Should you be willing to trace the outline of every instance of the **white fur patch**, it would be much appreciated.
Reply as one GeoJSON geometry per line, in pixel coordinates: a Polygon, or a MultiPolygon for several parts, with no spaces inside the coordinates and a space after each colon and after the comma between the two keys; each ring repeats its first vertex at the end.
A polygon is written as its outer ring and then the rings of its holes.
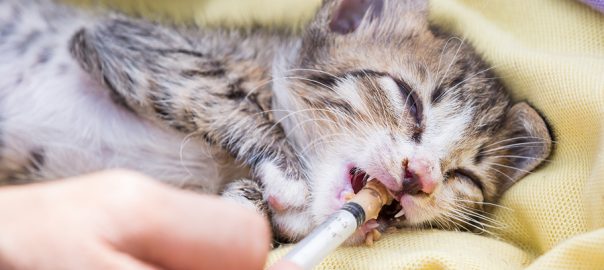
{"type": "Polygon", "coordinates": [[[287,140],[293,145],[299,148],[305,144],[306,138],[304,132],[288,132],[294,130],[303,131],[305,128],[305,122],[308,120],[303,110],[299,105],[296,97],[292,95],[290,88],[290,81],[295,79],[290,78],[292,72],[289,67],[289,63],[293,62],[296,57],[297,50],[300,46],[300,42],[295,42],[290,44],[285,44],[291,47],[286,47],[277,49],[276,57],[273,61],[272,74],[272,84],[273,100],[272,104],[273,110],[273,114],[276,120],[287,132],[287,140]]]}
{"type": "Polygon", "coordinates": [[[356,84],[356,80],[349,78],[344,78],[335,88],[336,92],[339,96],[343,98],[349,103],[356,109],[361,110],[366,107],[361,97],[358,92],[359,91],[356,84]]]}
{"type": "Polygon", "coordinates": [[[265,199],[269,196],[275,196],[279,201],[279,203],[284,205],[287,207],[301,207],[305,205],[308,192],[308,189],[303,179],[288,179],[279,168],[270,162],[265,162],[259,166],[258,173],[259,173],[264,184],[265,199]]]}
{"type": "Polygon", "coordinates": [[[426,152],[435,157],[435,160],[438,160],[451,151],[451,147],[456,143],[464,136],[464,132],[472,119],[472,113],[471,109],[467,108],[453,114],[447,114],[451,110],[455,110],[455,108],[441,106],[436,108],[432,107],[425,109],[424,113],[429,121],[426,122],[426,126],[423,137],[421,146],[426,152]]]}
{"type": "Polygon", "coordinates": [[[393,79],[389,77],[382,77],[378,79],[378,81],[384,91],[395,109],[395,114],[402,115],[407,108],[404,107],[410,105],[413,101],[411,97],[406,97],[402,96],[399,87],[393,79]]]}

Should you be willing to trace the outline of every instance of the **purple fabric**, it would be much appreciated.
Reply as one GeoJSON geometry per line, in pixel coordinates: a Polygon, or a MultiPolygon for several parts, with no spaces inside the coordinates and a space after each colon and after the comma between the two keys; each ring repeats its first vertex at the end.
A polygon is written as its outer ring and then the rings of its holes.
{"type": "Polygon", "coordinates": [[[589,5],[595,9],[603,13],[604,13],[604,0],[580,0],[583,2],[589,5]]]}

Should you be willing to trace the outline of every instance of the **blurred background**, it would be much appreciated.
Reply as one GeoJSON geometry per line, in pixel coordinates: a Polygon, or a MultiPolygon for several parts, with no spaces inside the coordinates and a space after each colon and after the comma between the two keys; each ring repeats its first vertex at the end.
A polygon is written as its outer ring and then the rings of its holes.
{"type": "Polygon", "coordinates": [[[248,26],[252,24],[267,26],[283,25],[299,27],[312,16],[315,10],[321,2],[321,0],[205,0],[179,0],[173,1],[151,0],[63,0],[69,3],[87,6],[104,6],[114,9],[118,9],[130,14],[140,14],[157,19],[163,19],[188,23],[193,22],[205,25],[238,26],[248,26]]]}

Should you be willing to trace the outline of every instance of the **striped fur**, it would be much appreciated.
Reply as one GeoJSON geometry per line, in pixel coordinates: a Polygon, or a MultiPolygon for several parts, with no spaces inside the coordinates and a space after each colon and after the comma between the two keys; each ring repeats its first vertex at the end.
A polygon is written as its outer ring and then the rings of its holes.
{"type": "Polygon", "coordinates": [[[493,71],[466,42],[429,25],[425,1],[415,0],[326,0],[302,34],[266,29],[232,30],[174,26],[113,14],[85,12],[44,0],[0,0],[0,58],[7,60],[0,63],[0,179],[7,184],[56,179],[107,168],[121,167],[141,171],[170,184],[202,192],[219,193],[257,209],[271,219],[278,238],[293,241],[301,238],[343,203],[342,194],[351,190],[349,171],[354,166],[381,180],[395,193],[415,189],[403,181],[408,160],[420,158],[429,164],[431,177],[438,181],[433,194],[406,194],[400,202],[406,214],[404,220],[381,220],[382,229],[389,225],[400,226],[483,229],[485,205],[496,202],[503,192],[549,156],[551,139],[543,119],[526,103],[513,103],[493,71]]]}

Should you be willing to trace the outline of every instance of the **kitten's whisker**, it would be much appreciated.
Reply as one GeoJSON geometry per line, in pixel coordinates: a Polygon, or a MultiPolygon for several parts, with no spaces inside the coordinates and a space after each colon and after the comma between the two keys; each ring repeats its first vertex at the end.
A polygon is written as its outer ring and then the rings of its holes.
{"type": "MultiPolygon", "coordinates": [[[[297,129],[299,128],[303,128],[304,129],[305,124],[309,122],[311,122],[315,124],[317,124],[317,122],[323,121],[339,126],[339,123],[329,119],[313,118],[312,119],[308,119],[303,121],[298,122],[294,127],[289,130],[285,132],[285,136],[288,137],[297,129]]],[[[303,132],[306,133],[306,131],[303,132]]]]}
{"type": "Polygon", "coordinates": [[[516,181],[508,175],[497,169],[492,167],[493,168],[489,168],[493,170],[494,170],[499,173],[508,178],[511,182],[515,183],[516,181]]]}
{"type": "Polygon", "coordinates": [[[463,225],[472,227],[482,232],[484,232],[488,234],[491,234],[491,232],[485,228],[483,227],[478,226],[469,222],[463,216],[459,216],[462,214],[457,213],[452,210],[445,215],[454,223],[457,223],[463,226],[463,225]],[[453,222],[456,221],[458,222],[453,222]]]}
{"type": "Polygon", "coordinates": [[[469,217],[465,214],[461,212],[458,211],[458,209],[452,208],[450,210],[451,215],[448,216],[460,222],[469,226],[477,229],[490,235],[497,235],[486,228],[497,229],[501,229],[501,228],[493,226],[477,220],[473,219],[469,217]],[[477,224],[473,224],[473,223],[469,221],[470,219],[476,223],[477,224]]]}
{"type": "Polygon", "coordinates": [[[300,155],[304,155],[309,148],[314,146],[316,143],[324,140],[328,138],[333,137],[342,136],[342,135],[346,136],[347,135],[343,133],[339,133],[337,134],[330,134],[324,135],[318,138],[311,141],[300,153],[300,155]]]}
{"type": "MultiPolygon", "coordinates": [[[[320,111],[322,111],[327,112],[334,116],[338,119],[342,119],[344,120],[350,118],[350,116],[346,114],[339,110],[335,110],[335,109],[331,107],[327,107],[326,109],[321,109],[320,111]]],[[[371,115],[368,116],[372,117],[371,115]]],[[[320,110],[316,110],[318,111],[320,110]]]]}
{"type": "Polygon", "coordinates": [[[272,77],[269,79],[267,79],[263,81],[259,82],[259,84],[255,86],[255,87],[251,89],[245,97],[246,100],[255,92],[259,89],[273,82],[278,79],[282,79],[280,78],[276,78],[272,77]]]}
{"type": "Polygon", "coordinates": [[[462,205],[458,205],[458,210],[467,214],[474,217],[479,218],[491,224],[500,228],[502,228],[505,224],[500,221],[496,220],[493,218],[487,215],[482,214],[477,211],[475,211],[475,209],[468,208],[462,205]]]}
{"type": "Polygon", "coordinates": [[[275,122],[271,127],[271,129],[278,125],[283,121],[290,117],[294,116],[298,114],[310,111],[314,111],[319,110],[321,109],[308,108],[308,109],[297,110],[290,113],[282,117],[276,121],[275,122]]]}
{"type": "MultiPolygon", "coordinates": [[[[435,74],[437,74],[437,76],[440,72],[441,64],[442,64],[442,60],[449,43],[454,40],[456,39],[461,43],[459,44],[463,44],[463,40],[461,38],[454,36],[453,36],[448,39],[447,40],[444,45],[439,56],[439,58],[437,70],[435,74]]],[[[438,85],[440,86],[440,81],[438,85]]]]}
{"type": "Polygon", "coordinates": [[[496,67],[494,66],[492,66],[476,73],[463,80],[450,88],[443,91],[435,100],[435,101],[439,101],[441,97],[445,95],[445,93],[455,90],[459,86],[471,79],[472,79],[478,75],[493,69],[496,67]]]}
{"type": "Polygon", "coordinates": [[[441,228],[448,229],[452,228],[452,229],[456,231],[460,231],[462,229],[460,225],[456,222],[454,222],[449,219],[444,218],[447,216],[438,215],[435,219],[439,225],[440,224],[441,224],[441,228]]]}
{"type": "Polygon", "coordinates": [[[498,207],[507,210],[514,211],[514,210],[508,207],[503,206],[498,204],[485,202],[476,201],[460,199],[453,199],[456,201],[470,203],[486,205],[491,206],[498,207]]]}
{"type": "Polygon", "coordinates": [[[472,217],[474,222],[480,223],[485,227],[496,229],[501,229],[506,228],[506,224],[502,222],[481,214],[467,210],[460,210],[460,211],[465,213],[468,217],[472,217]]]}
{"type": "Polygon", "coordinates": [[[512,155],[495,155],[491,157],[498,158],[512,158],[527,159],[536,160],[550,163],[554,161],[551,160],[549,159],[530,157],[526,156],[512,155]]]}
{"type": "Polygon", "coordinates": [[[485,150],[484,153],[490,153],[501,150],[519,147],[525,146],[523,147],[541,147],[540,145],[546,144],[549,142],[543,141],[541,142],[527,142],[512,144],[494,148],[492,149],[485,150]]]}
{"type": "Polygon", "coordinates": [[[307,71],[311,72],[322,73],[330,76],[337,79],[340,79],[340,76],[338,76],[323,70],[314,69],[302,68],[294,68],[292,69],[286,70],[285,73],[288,74],[289,72],[300,71],[307,71]]]}
{"type": "Polygon", "coordinates": [[[284,78],[289,79],[294,79],[298,80],[307,81],[311,82],[324,87],[325,88],[330,90],[336,92],[335,88],[334,88],[316,80],[311,79],[309,78],[301,77],[289,76],[284,78]]]}
{"type": "MultiPolygon", "coordinates": [[[[184,137],[180,144],[179,151],[179,162],[181,166],[189,175],[189,176],[193,177],[194,175],[188,168],[185,164],[184,166],[184,148],[191,138],[196,135],[197,132],[192,132],[184,137]]],[[[182,180],[183,183],[180,184],[184,184],[185,180],[182,180]]]]}
{"type": "MultiPolygon", "coordinates": [[[[264,81],[259,84],[253,88],[246,94],[245,98],[246,100],[259,89],[264,86],[268,84],[277,80],[291,79],[306,80],[322,85],[327,88],[332,90],[334,89],[326,85],[315,80],[305,78],[301,77],[289,77],[285,76],[287,77],[273,77],[270,79],[264,81]]],[[[237,111],[238,110],[234,110],[233,112],[226,117],[227,119],[233,117],[233,116],[237,111]]],[[[242,104],[238,106],[241,106],[245,103],[240,103],[242,104]]],[[[265,112],[260,112],[263,113],[265,112]]]]}
{"type": "MultiPolygon", "coordinates": [[[[350,116],[345,114],[342,114],[341,120],[346,123],[353,126],[356,129],[353,131],[348,128],[343,127],[352,133],[361,133],[365,136],[369,136],[373,133],[367,129],[369,128],[360,125],[356,122],[361,122],[366,124],[366,126],[371,126],[372,123],[367,122],[363,120],[358,121],[354,119],[350,116]]],[[[328,108],[328,110],[333,110],[330,108],[328,108]]]]}
{"type": "MultiPolygon", "coordinates": [[[[251,95],[259,89],[264,86],[274,81],[283,78],[274,78],[273,76],[273,78],[265,80],[266,81],[261,82],[256,86],[249,91],[244,98],[246,100],[248,100],[251,95]]],[[[230,114],[225,117],[225,119],[230,119],[236,114],[238,110],[233,110],[230,114]]],[[[239,108],[245,104],[246,103],[242,102],[236,107],[239,108]]],[[[211,128],[214,123],[213,123],[210,126],[211,128]]]]}
{"type": "MultiPolygon", "coordinates": [[[[283,121],[288,118],[296,115],[302,113],[306,112],[323,111],[327,111],[329,112],[330,111],[325,109],[307,108],[309,109],[305,109],[294,111],[276,121],[275,122],[271,127],[271,129],[275,127],[281,123],[283,121]]],[[[317,119],[312,119],[311,121],[313,121],[314,120],[315,122],[319,120],[324,120],[321,118],[317,119]]],[[[286,137],[288,137],[291,132],[290,130],[289,135],[286,131],[286,137]]],[[[326,119],[325,119],[325,121],[331,121],[326,119]]],[[[268,134],[263,135],[266,136],[268,136],[268,134]]],[[[285,111],[287,110],[282,110],[285,111]]],[[[307,121],[309,120],[304,120],[307,121]]],[[[263,139],[265,138],[264,136],[263,139]]]]}
{"type": "Polygon", "coordinates": [[[453,228],[454,231],[460,232],[465,229],[463,227],[463,226],[457,222],[453,221],[449,218],[447,218],[439,217],[440,222],[447,224],[442,228],[453,228]]]}
{"type": "Polygon", "coordinates": [[[439,81],[439,82],[436,88],[439,88],[446,77],[451,68],[455,62],[462,47],[465,42],[465,37],[462,39],[456,38],[461,41],[460,42],[455,54],[454,55],[452,60],[448,66],[447,69],[444,74],[439,81]]]}
{"type": "Polygon", "coordinates": [[[270,110],[266,110],[252,114],[253,115],[258,115],[267,113],[272,112],[291,112],[292,110],[276,109],[268,109],[270,110]]]}
{"type": "Polygon", "coordinates": [[[529,174],[533,174],[533,172],[526,170],[517,168],[517,167],[510,166],[497,163],[486,162],[490,165],[498,166],[506,168],[512,169],[523,172],[529,174]]]}
{"type": "Polygon", "coordinates": [[[533,139],[541,141],[545,141],[546,140],[540,137],[530,136],[518,136],[520,137],[515,137],[501,140],[484,146],[484,148],[488,148],[495,145],[505,142],[522,139],[533,139]]]}

